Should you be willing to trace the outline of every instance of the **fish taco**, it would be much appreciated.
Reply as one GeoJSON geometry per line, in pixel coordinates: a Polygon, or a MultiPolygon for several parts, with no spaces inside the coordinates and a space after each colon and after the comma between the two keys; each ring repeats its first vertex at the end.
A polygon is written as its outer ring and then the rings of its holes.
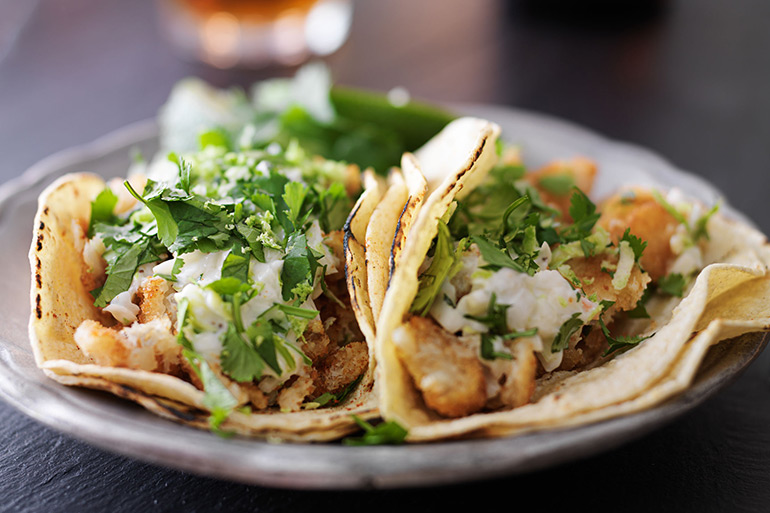
{"type": "Polygon", "coordinates": [[[584,157],[555,161],[533,172],[525,169],[517,149],[497,141],[498,127],[483,120],[464,119],[453,122],[415,154],[430,187],[390,281],[377,327],[376,354],[381,416],[407,428],[411,442],[461,436],[496,436],[589,422],[655,405],[688,386],[708,348],[719,340],[765,329],[770,323],[766,291],[770,252],[763,235],[678,191],[629,186],[594,203],[591,188],[602,176],[595,163],[584,157]]]}
{"type": "Polygon", "coordinates": [[[354,269],[365,267],[363,255],[347,249],[345,227],[362,221],[362,207],[371,211],[379,193],[378,180],[368,171],[362,176],[357,166],[310,156],[298,144],[274,145],[260,149],[231,149],[224,138],[213,132],[202,135],[202,150],[136,164],[128,180],[108,182],[90,173],[66,176],[49,186],[40,198],[30,259],[33,271],[31,337],[37,363],[47,375],[63,383],[106,390],[131,399],[168,418],[216,430],[287,439],[326,440],[357,430],[353,414],[365,420],[378,415],[373,393],[373,334],[364,334],[368,296],[356,295],[354,283],[363,279],[354,269]]]}

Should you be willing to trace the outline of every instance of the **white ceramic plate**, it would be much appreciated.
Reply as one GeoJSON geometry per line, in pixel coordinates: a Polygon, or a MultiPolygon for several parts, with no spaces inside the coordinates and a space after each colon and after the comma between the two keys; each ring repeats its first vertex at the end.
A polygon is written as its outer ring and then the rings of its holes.
{"type": "MultiPolygon", "coordinates": [[[[224,439],[156,417],[137,405],[100,392],[63,386],[45,377],[36,367],[27,337],[29,276],[27,256],[38,195],[55,178],[69,172],[90,171],[109,177],[126,175],[133,148],[150,157],[157,150],[157,128],[152,121],[130,126],[88,145],[66,151],[42,161],[20,177],[0,187],[0,267],[4,272],[6,293],[0,295],[0,396],[22,411],[49,426],[94,445],[132,457],[200,474],[264,485],[300,488],[380,488],[448,483],[537,470],[610,449],[646,433],[699,404],[742,371],[765,348],[766,336],[753,335],[720,344],[709,353],[693,386],[687,392],[655,408],[637,414],[571,429],[545,431],[512,438],[379,447],[348,447],[337,444],[275,444],[240,438],[224,439]]],[[[600,172],[598,197],[629,180],[650,185],[677,186],[710,204],[720,197],[718,191],[700,179],[676,169],[662,159],[640,148],[614,142],[562,121],[501,107],[467,106],[462,110],[500,123],[505,139],[520,143],[528,165],[537,165],[552,159],[582,154],[598,161],[600,172]]],[[[747,222],[745,218],[725,205],[723,212],[747,222]]]]}

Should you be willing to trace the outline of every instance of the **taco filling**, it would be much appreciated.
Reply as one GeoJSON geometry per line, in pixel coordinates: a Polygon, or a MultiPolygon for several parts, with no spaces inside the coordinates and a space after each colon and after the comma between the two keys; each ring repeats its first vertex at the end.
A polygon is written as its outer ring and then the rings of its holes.
{"type": "Polygon", "coordinates": [[[596,173],[595,164],[583,158],[556,162],[532,173],[526,173],[515,152],[507,151],[482,184],[460,200],[438,221],[438,231],[418,273],[419,286],[405,321],[391,335],[399,358],[427,407],[442,417],[461,417],[482,411],[516,408],[532,401],[536,380],[554,372],[584,370],[645,340],[657,329],[644,308],[653,294],[681,297],[694,276],[704,267],[703,250],[708,237],[708,223],[716,208],[706,211],[674,191],[667,194],[637,188],[621,192],[596,206],[589,198],[596,173]],[[648,319],[634,325],[629,319],[648,319]]]}
{"type": "Polygon", "coordinates": [[[81,226],[83,265],[82,280],[103,314],[102,320],[84,320],[73,334],[78,347],[98,365],[172,374],[204,390],[215,428],[235,409],[296,411],[340,403],[369,367],[369,350],[350,307],[345,278],[342,228],[362,184],[357,166],[307,156],[297,144],[231,151],[224,140],[211,132],[201,137],[203,148],[198,152],[148,163],[137,163],[130,180],[112,182],[92,202],[90,224],[81,226]]]}

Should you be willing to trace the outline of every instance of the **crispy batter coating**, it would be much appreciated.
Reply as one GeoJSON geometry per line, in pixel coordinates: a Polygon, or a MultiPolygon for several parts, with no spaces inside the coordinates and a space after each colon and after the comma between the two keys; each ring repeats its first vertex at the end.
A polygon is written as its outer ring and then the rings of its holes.
{"type": "Polygon", "coordinates": [[[278,395],[277,401],[279,408],[283,411],[299,411],[306,397],[311,396],[315,390],[315,386],[311,377],[307,376],[300,376],[289,386],[282,389],[278,395]]]}
{"type": "Polygon", "coordinates": [[[522,341],[513,345],[512,352],[514,359],[510,361],[510,368],[506,374],[505,381],[502,386],[500,393],[500,401],[507,406],[513,408],[529,403],[535,388],[535,382],[538,365],[538,361],[535,355],[532,345],[526,341],[522,341]]]}
{"type": "Polygon", "coordinates": [[[345,268],[344,231],[340,230],[336,230],[324,235],[323,240],[326,247],[331,251],[334,261],[328,265],[327,270],[330,273],[323,278],[327,284],[331,282],[345,281],[345,268]]]}
{"type": "Polygon", "coordinates": [[[317,368],[317,376],[315,380],[315,394],[319,395],[327,392],[336,393],[340,391],[364,372],[368,366],[369,357],[366,342],[354,342],[340,348],[323,360],[317,368]]]}
{"type": "Polygon", "coordinates": [[[537,189],[544,202],[560,212],[563,220],[568,223],[572,221],[569,215],[570,199],[573,192],[569,191],[563,194],[559,194],[542,185],[543,179],[564,175],[569,176],[577,187],[586,194],[590,194],[597,171],[597,166],[592,160],[581,157],[576,157],[569,160],[561,160],[553,162],[531,173],[525,174],[525,179],[537,189]]]}
{"type": "Polygon", "coordinates": [[[314,362],[316,362],[328,355],[331,349],[330,344],[330,340],[325,330],[321,320],[316,319],[309,322],[303,334],[303,341],[301,348],[304,354],[314,362]]]}
{"type": "Polygon", "coordinates": [[[583,290],[589,297],[595,294],[599,301],[614,301],[615,305],[609,309],[610,315],[615,312],[631,310],[636,306],[650,280],[650,276],[635,264],[632,269],[627,285],[622,290],[616,290],[612,284],[612,276],[606,272],[602,270],[602,263],[606,262],[612,265],[616,265],[618,261],[618,255],[602,254],[589,257],[581,257],[570,259],[567,263],[581,280],[583,290]]]}
{"type": "Polygon", "coordinates": [[[154,320],[144,324],[135,323],[119,330],[105,327],[95,320],[84,320],[75,332],[74,338],[81,350],[99,365],[137,369],[156,372],[173,373],[179,368],[181,356],[181,348],[171,330],[171,324],[168,318],[154,320]]]}
{"type": "Polygon", "coordinates": [[[349,296],[344,278],[344,273],[337,273],[326,277],[328,290],[346,306],[344,306],[329,298],[324,295],[318,297],[315,301],[316,307],[320,312],[320,317],[323,322],[323,326],[330,341],[334,344],[343,345],[351,341],[364,339],[353,310],[349,305],[349,296]],[[344,279],[334,280],[329,279],[338,275],[342,275],[344,279]]]}
{"type": "Polygon", "coordinates": [[[144,280],[137,290],[140,311],[138,317],[140,323],[145,323],[155,319],[169,318],[167,298],[171,288],[170,282],[158,276],[151,276],[144,280]]]}
{"type": "Polygon", "coordinates": [[[393,338],[399,357],[414,381],[428,407],[445,417],[460,417],[474,413],[484,407],[486,400],[486,385],[484,369],[475,351],[454,335],[447,332],[433,321],[424,317],[413,316],[408,322],[394,331],[393,338]]]}
{"type": "Polygon", "coordinates": [[[647,246],[641,258],[640,263],[643,269],[649,273],[654,282],[666,274],[668,267],[677,258],[671,248],[670,241],[676,230],[679,223],[668,211],[656,201],[650,192],[639,189],[635,189],[629,192],[617,194],[609,198],[600,206],[601,216],[597,224],[609,232],[613,240],[616,244],[628,227],[633,235],[647,242],[647,246]]]}
{"type": "Polygon", "coordinates": [[[599,327],[595,326],[586,336],[575,336],[570,339],[569,343],[569,347],[564,350],[562,362],[557,369],[565,371],[583,369],[597,361],[601,354],[608,346],[606,339],[599,327]]]}

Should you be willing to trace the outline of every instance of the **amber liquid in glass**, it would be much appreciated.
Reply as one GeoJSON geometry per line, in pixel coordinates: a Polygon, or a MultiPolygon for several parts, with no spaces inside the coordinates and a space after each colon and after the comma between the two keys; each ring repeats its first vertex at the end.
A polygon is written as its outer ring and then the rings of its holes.
{"type": "Polygon", "coordinates": [[[288,11],[294,11],[300,14],[307,13],[312,7],[316,0],[175,0],[200,18],[207,18],[218,13],[228,13],[245,22],[273,21],[288,11]]]}

